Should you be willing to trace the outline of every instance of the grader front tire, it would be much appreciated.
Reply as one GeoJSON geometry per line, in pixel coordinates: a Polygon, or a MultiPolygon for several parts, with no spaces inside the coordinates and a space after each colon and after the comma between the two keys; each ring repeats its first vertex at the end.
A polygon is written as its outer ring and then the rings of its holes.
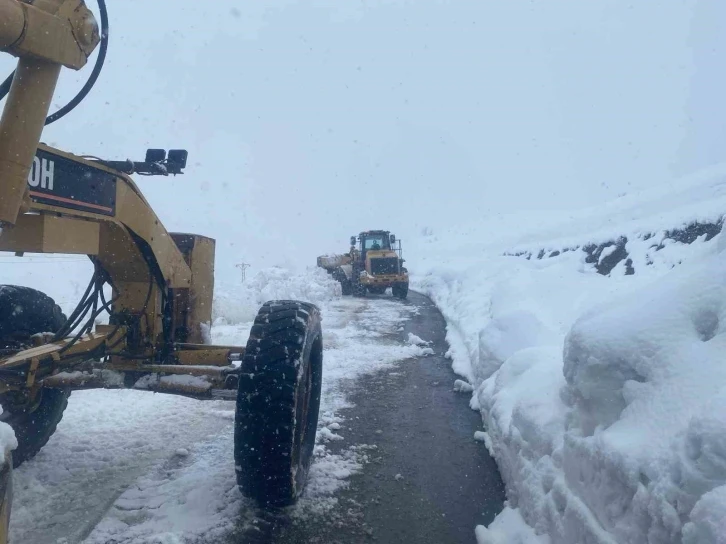
{"type": "Polygon", "coordinates": [[[243,359],[239,383],[235,421],[235,458],[237,481],[242,494],[254,500],[261,506],[281,507],[294,504],[304,490],[313,454],[320,402],[322,378],[322,338],[319,308],[311,304],[294,301],[271,301],[262,306],[254,323],[243,359]]]}

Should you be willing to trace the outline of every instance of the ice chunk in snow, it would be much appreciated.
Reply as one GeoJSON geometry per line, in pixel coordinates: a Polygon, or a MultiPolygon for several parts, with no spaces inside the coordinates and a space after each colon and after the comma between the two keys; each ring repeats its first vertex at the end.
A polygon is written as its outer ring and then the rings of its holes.
{"type": "Polygon", "coordinates": [[[343,437],[334,433],[327,427],[323,427],[318,430],[317,439],[326,442],[333,441],[337,440],[338,441],[345,439],[343,437]]]}
{"type": "Polygon", "coordinates": [[[477,544],[551,544],[550,538],[545,535],[537,535],[532,528],[525,523],[518,509],[514,509],[507,506],[495,519],[488,527],[480,526],[476,527],[475,533],[477,544]]]}
{"type": "Polygon", "coordinates": [[[430,341],[426,341],[422,339],[418,336],[414,334],[409,332],[408,335],[408,343],[414,345],[430,345],[431,343],[430,341]]]}
{"type": "Polygon", "coordinates": [[[458,392],[467,393],[473,391],[473,386],[467,382],[457,379],[454,383],[454,391],[458,392]]]}

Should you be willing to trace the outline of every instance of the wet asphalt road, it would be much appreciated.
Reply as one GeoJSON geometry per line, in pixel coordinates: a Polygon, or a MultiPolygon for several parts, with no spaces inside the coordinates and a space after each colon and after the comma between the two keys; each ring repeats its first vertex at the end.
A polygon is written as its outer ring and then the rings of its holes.
{"type": "Polygon", "coordinates": [[[474,529],[477,524],[488,525],[503,507],[504,489],[496,464],[482,443],[474,441],[473,434],[482,427],[480,415],[468,407],[469,394],[453,393],[452,386],[456,376],[443,355],[447,350],[444,319],[429,299],[412,291],[406,303],[419,307],[419,313],[405,323],[400,340],[405,340],[410,332],[431,342],[435,355],[400,363],[397,367],[350,383],[349,397],[356,407],[343,411],[345,443],[375,445],[363,470],[350,478],[350,486],[337,494],[339,504],[324,515],[293,520],[283,512],[257,512],[254,531],[236,535],[233,542],[296,544],[301,543],[359,543],[434,544],[475,543],[474,529]]]}

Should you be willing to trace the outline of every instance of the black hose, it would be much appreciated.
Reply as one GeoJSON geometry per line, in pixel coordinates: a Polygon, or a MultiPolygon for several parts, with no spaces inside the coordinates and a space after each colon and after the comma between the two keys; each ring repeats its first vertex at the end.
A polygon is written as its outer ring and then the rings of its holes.
{"type": "Polygon", "coordinates": [[[89,300],[88,298],[95,284],[95,272],[85,292],[81,298],[81,300],[59,331],[57,331],[54,337],[54,341],[60,340],[66,337],[80,322],[87,311],[89,300]]]}
{"type": "Polygon", "coordinates": [[[108,35],[109,31],[108,18],[105,0],[97,0],[98,5],[101,18],[101,40],[98,55],[93,69],[83,88],[77,93],[75,97],[62,108],[46,118],[45,124],[46,126],[60,119],[73,110],[88,94],[94,85],[103,67],[105,61],[108,44],[108,35]]]}
{"type": "Polygon", "coordinates": [[[0,101],[7,95],[9,91],[15,74],[15,70],[13,70],[7,78],[3,82],[0,86],[0,101]]]}
{"type": "MultiPolygon", "coordinates": [[[[70,102],[56,112],[47,117],[45,123],[46,126],[58,120],[63,117],[75,108],[88,94],[94,85],[103,67],[107,53],[109,30],[107,10],[105,0],[97,0],[98,5],[101,18],[101,38],[99,52],[93,69],[88,79],[82,88],[70,102]]],[[[0,100],[2,100],[9,92],[15,74],[14,70],[0,85],[0,100]]]]}

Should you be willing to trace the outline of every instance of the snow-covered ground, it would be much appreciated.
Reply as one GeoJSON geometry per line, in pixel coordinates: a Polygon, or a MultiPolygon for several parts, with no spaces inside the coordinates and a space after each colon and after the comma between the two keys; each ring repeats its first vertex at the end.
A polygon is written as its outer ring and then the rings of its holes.
{"type": "MultiPolygon", "coordinates": [[[[722,363],[726,337],[720,323],[726,316],[726,237],[703,234],[683,244],[685,227],[695,221],[718,228],[726,208],[726,168],[717,168],[686,180],[574,213],[522,213],[482,218],[441,231],[424,230],[417,239],[406,241],[406,255],[416,288],[430,295],[446,318],[452,366],[460,376],[453,389],[471,395],[471,407],[481,411],[485,428],[474,435],[496,458],[507,486],[508,506],[490,526],[475,528],[479,543],[726,543],[726,367],[722,363]],[[614,265],[607,276],[597,273],[608,260],[614,265]]],[[[57,433],[37,457],[16,471],[16,496],[11,527],[13,542],[147,543],[190,542],[201,535],[221,540],[255,525],[254,508],[235,489],[232,455],[233,404],[221,401],[205,402],[135,391],[75,392],[57,433]]],[[[349,405],[343,385],[359,376],[429,352],[425,341],[411,334],[404,343],[391,338],[411,309],[387,300],[340,299],[338,284],[317,268],[298,275],[282,268],[270,268],[241,285],[217,285],[212,340],[223,344],[244,343],[259,305],[272,298],[299,298],[322,307],[325,340],[324,386],[316,458],[306,496],[292,512],[297,516],[313,515],[336,503],[335,492],[366,462],[367,444],[352,444],[333,454],[328,444],[346,442],[340,410],[349,405]]],[[[64,286],[27,274],[21,265],[3,272],[7,280],[42,288],[69,310],[83,285],[64,286]]],[[[85,261],[58,262],[78,269],[80,278],[85,261]]]]}
{"type": "MultiPolygon", "coordinates": [[[[198,401],[168,395],[122,390],[74,392],[56,433],[38,455],[15,471],[15,495],[11,523],[11,542],[40,544],[84,541],[89,544],[116,543],[191,543],[203,535],[206,542],[224,539],[255,525],[253,506],[241,496],[236,487],[232,447],[234,404],[226,401],[198,401]]],[[[311,516],[335,504],[335,493],[367,460],[368,445],[347,443],[340,409],[350,406],[343,386],[356,378],[430,351],[419,338],[404,343],[395,339],[400,325],[416,309],[386,300],[369,301],[339,297],[339,285],[320,269],[311,269],[300,275],[276,267],[261,272],[244,285],[217,287],[212,334],[215,343],[245,342],[260,303],[273,298],[294,298],[312,301],[322,308],[324,332],[324,382],[315,458],[305,496],[292,510],[292,516],[311,516]],[[328,447],[332,440],[347,446],[334,455],[328,447]]]]}
{"type": "MultiPolygon", "coordinates": [[[[445,316],[453,368],[474,387],[470,406],[481,410],[485,431],[476,435],[495,456],[507,486],[508,506],[489,528],[477,527],[479,543],[517,542],[590,543],[726,543],[726,366],[724,362],[726,329],[720,325],[726,314],[726,239],[722,233],[708,242],[706,233],[687,245],[673,231],[695,221],[717,225],[726,210],[726,168],[715,168],[686,180],[575,213],[521,214],[480,218],[438,233],[426,228],[417,239],[407,241],[407,256],[416,287],[431,296],[445,316]],[[604,244],[621,239],[630,262],[621,258],[607,277],[595,269],[616,250],[604,244]]],[[[466,384],[457,383],[456,390],[468,391],[466,384]]]]}

